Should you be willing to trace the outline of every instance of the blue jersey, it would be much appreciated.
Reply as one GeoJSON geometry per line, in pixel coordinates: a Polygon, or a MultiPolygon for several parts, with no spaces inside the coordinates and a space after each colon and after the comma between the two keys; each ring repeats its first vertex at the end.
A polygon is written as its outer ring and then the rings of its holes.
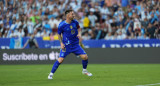
{"type": "Polygon", "coordinates": [[[79,44],[79,38],[77,36],[78,34],[79,24],[76,20],[72,20],[72,21],[69,25],[65,20],[61,22],[58,27],[58,34],[61,35],[62,33],[63,37],[63,40],[62,40],[65,45],[72,44],[79,44]]]}

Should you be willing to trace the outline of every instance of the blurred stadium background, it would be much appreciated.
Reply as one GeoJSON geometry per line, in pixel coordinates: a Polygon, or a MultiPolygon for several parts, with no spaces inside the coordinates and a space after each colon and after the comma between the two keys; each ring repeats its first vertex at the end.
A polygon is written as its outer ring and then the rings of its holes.
{"type": "Polygon", "coordinates": [[[50,85],[59,86],[75,86],[83,86],[87,85],[96,86],[98,85],[103,86],[160,86],[160,54],[159,56],[160,46],[160,0],[0,0],[0,86],[46,86],[52,86],[50,85]],[[58,26],[61,21],[65,20],[64,12],[68,9],[72,9],[76,14],[76,18],[79,22],[80,26],[82,29],[82,43],[84,44],[84,48],[88,54],[89,58],[89,64],[88,69],[93,73],[93,77],[86,77],[81,74],[81,60],[77,57],[71,54],[66,59],[55,74],[54,80],[47,80],[47,76],[51,69],[52,65],[59,55],[59,50],[60,46],[57,35],[58,26]],[[30,40],[34,34],[35,40],[30,40]],[[35,42],[39,46],[33,47],[35,42]],[[26,42],[28,43],[26,47],[24,47],[26,42]]]}

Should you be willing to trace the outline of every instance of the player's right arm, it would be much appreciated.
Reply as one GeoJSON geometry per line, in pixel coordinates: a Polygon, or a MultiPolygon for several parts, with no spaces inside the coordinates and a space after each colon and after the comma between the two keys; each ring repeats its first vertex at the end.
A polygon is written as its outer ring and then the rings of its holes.
{"type": "Polygon", "coordinates": [[[63,23],[61,22],[58,27],[58,38],[60,42],[61,48],[63,51],[65,47],[65,45],[63,44],[62,37],[63,33],[62,35],[63,31],[63,28],[62,30],[63,23]]]}
{"type": "Polygon", "coordinates": [[[58,33],[58,38],[60,42],[61,48],[63,50],[64,50],[65,46],[62,41],[62,36],[59,34],[58,33]]]}

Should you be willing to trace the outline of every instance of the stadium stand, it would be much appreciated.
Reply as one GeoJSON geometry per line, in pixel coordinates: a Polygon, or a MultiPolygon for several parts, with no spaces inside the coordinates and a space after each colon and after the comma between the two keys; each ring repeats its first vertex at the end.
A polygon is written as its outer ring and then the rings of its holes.
{"type": "Polygon", "coordinates": [[[57,39],[56,34],[58,27],[59,23],[66,18],[64,16],[64,11],[67,9],[72,9],[75,11],[76,15],[76,19],[78,20],[83,33],[83,40],[88,40],[93,39],[100,40],[98,39],[112,40],[135,39],[160,39],[160,0],[1,0],[0,3],[0,37],[2,38],[23,37],[27,37],[32,35],[30,34],[35,34],[36,37],[45,37],[44,39],[48,39],[47,37],[52,37],[51,40],[54,40],[54,34],[56,39],[57,39]]]}

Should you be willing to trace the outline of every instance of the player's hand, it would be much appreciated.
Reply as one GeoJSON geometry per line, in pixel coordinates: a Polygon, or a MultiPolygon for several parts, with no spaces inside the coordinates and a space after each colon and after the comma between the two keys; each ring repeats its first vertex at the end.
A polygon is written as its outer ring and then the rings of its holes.
{"type": "Polygon", "coordinates": [[[82,37],[79,35],[76,36],[79,38],[79,42],[82,42],[82,37]]]}
{"type": "Polygon", "coordinates": [[[84,49],[85,48],[82,42],[79,42],[79,45],[84,49]]]}
{"type": "Polygon", "coordinates": [[[64,50],[65,46],[62,42],[61,45],[61,49],[64,50]]]}

